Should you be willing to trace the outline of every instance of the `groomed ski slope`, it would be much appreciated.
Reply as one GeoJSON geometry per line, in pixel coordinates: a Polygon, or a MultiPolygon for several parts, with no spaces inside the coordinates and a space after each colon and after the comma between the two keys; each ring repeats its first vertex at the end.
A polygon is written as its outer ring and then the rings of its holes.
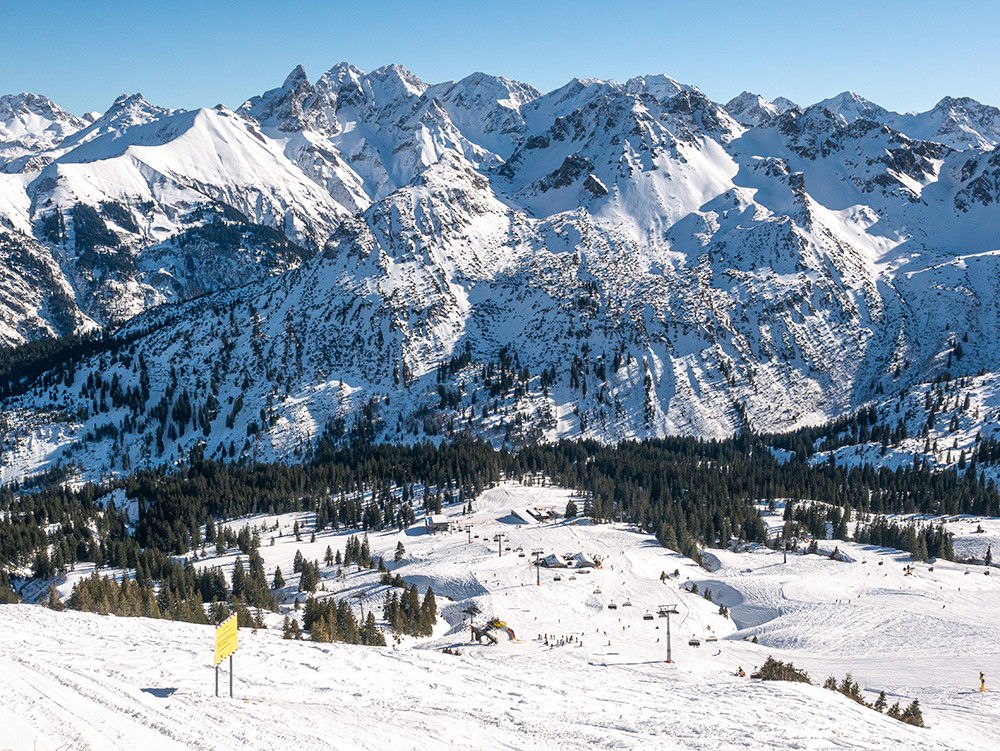
{"type": "MultiPolygon", "coordinates": [[[[978,673],[985,670],[988,688],[1000,680],[1000,649],[996,644],[1000,573],[943,562],[913,565],[915,576],[903,572],[910,559],[897,551],[834,542],[850,562],[781,553],[708,551],[703,569],[623,525],[592,525],[584,520],[526,526],[510,510],[541,505],[562,511],[571,494],[563,489],[504,484],[476,498],[472,517],[461,517],[459,505],[444,510],[449,517],[473,524],[472,532],[426,534],[422,528],[369,535],[372,550],[409,581],[434,587],[442,617],[434,637],[378,648],[282,640],[278,615],[264,631],[240,630],[233,700],[228,698],[228,674],[222,671],[220,699],[213,696],[213,628],[188,624],[54,612],[30,605],[0,607],[0,670],[0,749],[13,749],[399,749],[465,748],[476,749],[985,749],[994,747],[1000,727],[1000,693],[978,691],[978,673]],[[919,699],[927,729],[915,728],[878,714],[818,685],[831,673],[840,680],[849,670],[872,701],[883,688],[891,705],[919,699]],[[550,553],[599,555],[605,567],[588,573],[542,569],[540,587],[528,562],[535,547],[550,553]],[[734,675],[740,665],[749,672],[770,655],[807,670],[816,685],[756,681],[734,675]],[[461,611],[473,603],[487,616],[505,619],[518,641],[500,632],[497,646],[471,645],[461,611]],[[665,665],[665,619],[643,620],[643,614],[668,603],[679,607],[672,623],[674,665],[665,665]],[[713,590],[715,604],[681,589],[713,590]],[[501,558],[493,538],[500,531],[509,537],[501,558]],[[399,565],[391,562],[399,540],[407,551],[399,565]],[[718,615],[718,602],[728,605],[732,619],[718,615]],[[447,646],[462,652],[459,656],[440,653],[447,646]],[[661,583],[660,573],[680,575],[661,583]]],[[[284,594],[294,601],[293,555],[321,560],[327,546],[342,550],[347,535],[324,531],[310,544],[310,514],[233,520],[231,526],[280,524],[282,536],[263,531],[261,549],[269,579],[278,564],[290,583],[284,594]],[[302,543],[289,534],[295,520],[306,525],[302,543]]],[[[350,570],[338,581],[335,567],[323,567],[325,585],[336,598],[366,592],[365,606],[380,614],[385,591],[375,572],[350,570]]],[[[198,563],[231,567],[235,554],[198,563]]]]}

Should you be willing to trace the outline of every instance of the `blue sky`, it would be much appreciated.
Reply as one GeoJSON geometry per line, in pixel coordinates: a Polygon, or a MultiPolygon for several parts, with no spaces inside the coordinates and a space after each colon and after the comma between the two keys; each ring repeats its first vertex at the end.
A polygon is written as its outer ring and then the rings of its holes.
{"type": "Polygon", "coordinates": [[[1000,107],[1000,46],[995,39],[1000,3],[971,0],[897,2],[893,0],[726,2],[715,0],[680,2],[557,2],[510,0],[503,2],[399,2],[395,0],[318,1],[146,0],[54,0],[41,4],[0,0],[4,53],[0,71],[0,93],[42,93],[73,113],[107,109],[118,94],[140,91],[156,105],[190,108],[224,103],[234,108],[251,96],[279,85],[295,64],[303,63],[312,81],[339,61],[348,61],[367,71],[389,63],[401,63],[429,83],[461,78],[476,70],[506,76],[549,91],[576,77],[626,78],[661,72],[699,87],[713,100],[724,102],[744,90],[809,104],[849,89],[892,110],[929,110],[943,95],[968,96],[1000,107]]]}

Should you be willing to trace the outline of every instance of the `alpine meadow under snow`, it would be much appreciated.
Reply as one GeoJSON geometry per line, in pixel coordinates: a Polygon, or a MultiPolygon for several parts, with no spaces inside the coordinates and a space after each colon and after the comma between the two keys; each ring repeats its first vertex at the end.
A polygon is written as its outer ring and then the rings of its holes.
{"type": "Polygon", "coordinates": [[[397,64],[367,73],[342,62],[312,81],[300,65],[281,84],[232,109],[169,110],[132,93],[81,119],[38,94],[0,95],[0,675],[0,749],[577,749],[985,749],[997,745],[1000,594],[993,558],[1000,551],[1000,109],[953,96],[926,112],[894,113],[849,91],[807,107],[746,92],[724,104],[662,74],[619,82],[577,78],[551,93],[483,72],[432,86],[397,64]],[[213,696],[213,624],[234,613],[240,626],[233,699],[213,696]]]}

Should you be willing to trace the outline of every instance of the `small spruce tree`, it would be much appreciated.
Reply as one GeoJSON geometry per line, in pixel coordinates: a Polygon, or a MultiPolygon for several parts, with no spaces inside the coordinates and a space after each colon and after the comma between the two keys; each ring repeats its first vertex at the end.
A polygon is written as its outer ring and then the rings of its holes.
{"type": "Polygon", "coordinates": [[[899,718],[904,722],[920,727],[924,727],[923,719],[918,700],[914,699],[912,703],[906,707],[899,718]]]}

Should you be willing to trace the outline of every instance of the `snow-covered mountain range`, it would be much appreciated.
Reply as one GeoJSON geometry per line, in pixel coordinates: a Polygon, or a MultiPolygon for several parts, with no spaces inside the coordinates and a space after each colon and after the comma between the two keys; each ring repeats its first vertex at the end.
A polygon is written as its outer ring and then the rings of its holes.
{"type": "Polygon", "coordinates": [[[972,100],[945,98],[929,113],[892,113],[849,92],[806,108],[745,93],[721,106],[696,88],[658,74],[619,82],[582,79],[544,95],[527,85],[483,73],[432,86],[398,65],[366,73],[344,62],[311,82],[300,66],[283,83],[236,109],[164,110],[135,95],[122,97],[101,117],[75,118],[42,97],[27,94],[0,98],[0,341],[11,344],[112,325],[121,341],[57,369],[2,403],[7,432],[2,452],[6,479],[72,458],[95,473],[175,460],[194,450],[231,458],[302,456],[325,427],[391,441],[470,435],[513,444],[576,435],[608,440],[679,433],[718,438],[745,429],[776,431],[824,421],[875,399],[910,391],[943,372],[960,339],[963,357],[949,366],[956,375],[1000,371],[996,345],[1000,221],[1000,111],[972,100]]]}

